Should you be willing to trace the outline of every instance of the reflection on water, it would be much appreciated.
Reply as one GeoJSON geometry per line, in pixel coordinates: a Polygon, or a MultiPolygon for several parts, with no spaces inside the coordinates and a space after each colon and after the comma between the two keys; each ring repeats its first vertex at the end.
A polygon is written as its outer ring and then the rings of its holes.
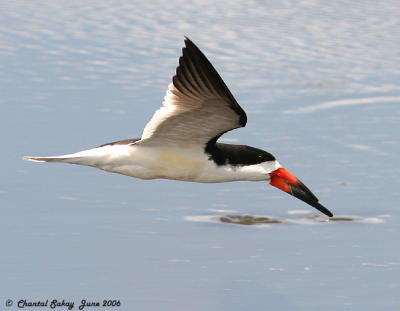
{"type": "Polygon", "coordinates": [[[256,217],[248,215],[243,216],[239,215],[228,215],[224,216],[220,216],[219,220],[224,223],[228,223],[244,225],[252,225],[267,224],[271,224],[282,223],[282,221],[278,219],[274,218],[266,217],[256,217]]]}
{"type": "Polygon", "coordinates": [[[303,213],[295,214],[295,215],[284,218],[265,216],[239,215],[235,214],[225,215],[207,215],[189,216],[185,217],[186,220],[196,222],[226,223],[231,224],[251,226],[256,225],[255,226],[277,224],[287,224],[291,223],[300,224],[324,224],[338,222],[347,222],[370,223],[382,223],[385,221],[381,218],[377,217],[345,216],[336,216],[329,218],[323,215],[310,213],[307,214],[303,213]]]}

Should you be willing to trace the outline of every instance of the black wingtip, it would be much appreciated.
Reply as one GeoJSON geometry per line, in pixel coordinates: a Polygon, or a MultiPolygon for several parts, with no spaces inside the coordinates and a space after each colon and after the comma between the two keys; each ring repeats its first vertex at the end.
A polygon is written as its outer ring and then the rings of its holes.
{"type": "MultiPolygon", "coordinates": [[[[239,116],[239,121],[240,127],[244,127],[247,122],[247,117],[245,111],[241,108],[221,77],[207,58],[199,48],[186,36],[184,36],[185,47],[182,50],[182,56],[180,59],[180,66],[186,67],[188,71],[194,70],[197,74],[197,76],[201,80],[201,84],[208,88],[212,89],[227,99],[230,103],[231,107],[239,116]]],[[[177,77],[179,77],[179,73],[177,72],[177,77]]]]}

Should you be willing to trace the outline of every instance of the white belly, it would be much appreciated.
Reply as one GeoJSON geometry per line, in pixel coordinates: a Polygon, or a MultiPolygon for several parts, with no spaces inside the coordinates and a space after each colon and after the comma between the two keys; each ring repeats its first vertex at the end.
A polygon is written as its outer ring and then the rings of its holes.
{"type": "Polygon", "coordinates": [[[135,146],[132,156],[132,162],[126,166],[120,167],[121,171],[118,172],[120,173],[144,179],[153,179],[158,178],[182,180],[187,181],[191,181],[197,178],[201,173],[204,168],[207,158],[201,153],[186,149],[158,148],[142,146],[135,146]]]}

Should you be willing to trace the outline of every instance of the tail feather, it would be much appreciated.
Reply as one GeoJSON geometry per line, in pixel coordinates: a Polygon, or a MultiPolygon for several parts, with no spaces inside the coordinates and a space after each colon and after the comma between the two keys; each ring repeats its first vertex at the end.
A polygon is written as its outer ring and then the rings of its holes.
{"type": "Polygon", "coordinates": [[[70,154],[66,154],[58,156],[34,157],[36,156],[24,156],[23,159],[24,160],[36,162],[58,162],[74,164],[92,166],[97,167],[103,169],[103,166],[108,167],[110,160],[114,161],[120,157],[127,157],[130,155],[131,147],[130,145],[121,145],[115,144],[113,145],[107,145],[86,150],[70,154]]]}
{"type": "Polygon", "coordinates": [[[42,157],[24,156],[23,159],[24,160],[36,162],[63,162],[68,163],[79,164],[81,163],[79,163],[82,158],[81,156],[76,156],[72,154],[70,154],[66,155],[58,156],[42,157]]]}

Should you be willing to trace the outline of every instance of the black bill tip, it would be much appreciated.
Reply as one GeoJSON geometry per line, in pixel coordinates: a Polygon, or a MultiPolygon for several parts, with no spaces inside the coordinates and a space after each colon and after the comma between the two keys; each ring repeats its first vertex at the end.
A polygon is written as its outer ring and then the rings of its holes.
{"type": "Polygon", "coordinates": [[[333,217],[332,211],[331,213],[326,207],[325,207],[318,202],[314,202],[316,203],[307,203],[309,204],[324,214],[329,217],[333,217]]]}
{"type": "Polygon", "coordinates": [[[317,198],[316,197],[304,184],[299,181],[298,186],[290,185],[291,194],[297,198],[312,206],[324,214],[329,217],[332,217],[333,215],[330,211],[321,204],[319,203],[317,198]]]}

